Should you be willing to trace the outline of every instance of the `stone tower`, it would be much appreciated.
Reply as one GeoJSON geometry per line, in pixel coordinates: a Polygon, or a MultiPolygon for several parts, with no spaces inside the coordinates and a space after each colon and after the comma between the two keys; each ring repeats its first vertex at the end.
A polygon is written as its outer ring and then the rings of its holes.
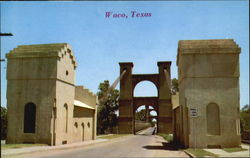
{"type": "Polygon", "coordinates": [[[174,113],[175,127],[174,126],[175,140],[187,147],[209,148],[230,147],[235,147],[240,145],[240,129],[239,102],[240,98],[239,93],[239,54],[241,49],[239,47],[232,39],[219,39],[217,40],[189,40],[179,41],[178,48],[177,64],[178,66],[179,92],[179,101],[180,107],[176,108],[174,113]],[[193,115],[191,111],[196,111],[197,115],[193,115]]]}
{"type": "Polygon", "coordinates": [[[73,107],[75,94],[75,85],[74,87],[76,62],[70,46],[64,42],[60,44],[25,45],[19,46],[18,47],[9,52],[6,56],[8,60],[7,69],[7,90],[8,126],[7,143],[44,143],[53,145],[60,144],[69,137],[72,129],[68,127],[72,120],[71,120],[73,113],[68,111],[73,111],[73,107]],[[57,122],[61,122],[60,124],[55,123],[57,122]]]}
{"type": "Polygon", "coordinates": [[[146,107],[150,105],[154,108],[158,115],[157,117],[157,131],[161,133],[172,133],[172,108],[170,88],[171,77],[170,72],[171,62],[167,61],[157,62],[159,73],[157,74],[132,74],[133,66],[133,62],[123,62],[119,63],[120,67],[120,72],[121,76],[125,70],[125,73],[120,82],[120,87],[119,110],[119,120],[118,127],[119,133],[131,133],[136,134],[135,123],[135,114],[136,110],[139,106],[146,105],[146,107]],[[142,81],[149,81],[153,83],[157,87],[158,95],[157,97],[134,97],[134,89],[137,84],[142,81]]]}
{"type": "Polygon", "coordinates": [[[119,108],[119,122],[118,126],[119,130],[119,133],[133,133],[134,129],[133,122],[133,96],[132,77],[132,73],[133,63],[127,62],[129,63],[119,63],[120,67],[120,73],[121,75],[123,71],[126,70],[126,72],[120,82],[120,89],[119,108]]]}

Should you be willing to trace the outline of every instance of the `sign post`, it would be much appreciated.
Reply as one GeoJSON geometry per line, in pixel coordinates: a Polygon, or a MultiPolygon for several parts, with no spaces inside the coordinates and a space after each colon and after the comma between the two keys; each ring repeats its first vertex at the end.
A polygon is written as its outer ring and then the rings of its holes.
{"type": "Polygon", "coordinates": [[[198,115],[197,116],[198,113],[196,108],[190,108],[190,116],[193,117],[197,117],[198,115]]]}
{"type": "Polygon", "coordinates": [[[199,117],[198,116],[198,113],[197,108],[190,108],[190,117],[192,117],[193,123],[193,132],[194,136],[195,150],[196,148],[196,123],[195,118],[199,117]]]}

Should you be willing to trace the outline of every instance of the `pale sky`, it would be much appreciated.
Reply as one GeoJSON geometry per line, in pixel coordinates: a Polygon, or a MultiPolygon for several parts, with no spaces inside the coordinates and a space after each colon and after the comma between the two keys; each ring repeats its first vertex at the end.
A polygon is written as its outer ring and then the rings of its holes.
{"type": "MultiPolygon", "coordinates": [[[[171,1],[121,2],[103,2],[99,1],[91,2],[87,1],[65,2],[1,2],[1,32],[10,32],[15,35],[11,37],[1,37],[1,58],[5,58],[5,54],[19,45],[30,44],[63,43],[66,42],[72,46],[78,65],[76,72],[76,84],[85,86],[95,93],[97,92],[99,83],[108,80],[112,83],[119,76],[119,62],[134,62],[133,73],[158,73],[157,61],[172,61],[171,71],[172,71],[171,77],[176,79],[177,75],[176,59],[178,43],[179,40],[208,39],[218,39],[233,38],[242,50],[240,57],[240,105],[249,104],[249,5],[248,1],[171,1]],[[105,12],[124,13],[130,17],[127,18],[105,18],[105,12]],[[132,10],[138,13],[150,13],[151,17],[131,17],[132,10]]],[[[135,92],[136,95],[145,95],[150,96],[156,94],[156,89],[153,84],[144,82],[137,86],[135,92]]],[[[1,63],[1,106],[6,106],[6,61],[1,63]]]]}

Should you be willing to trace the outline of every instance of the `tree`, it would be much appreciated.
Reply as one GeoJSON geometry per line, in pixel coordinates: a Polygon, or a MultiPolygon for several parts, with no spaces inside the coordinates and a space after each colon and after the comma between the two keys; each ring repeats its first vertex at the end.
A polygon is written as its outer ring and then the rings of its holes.
{"type": "MultiPolygon", "coordinates": [[[[146,109],[141,109],[140,111],[136,111],[135,114],[135,120],[146,121],[146,109]]],[[[149,117],[152,117],[153,115],[152,116],[149,112],[149,117]]],[[[149,122],[153,121],[149,119],[149,122]]]]}
{"type": "Polygon", "coordinates": [[[7,135],[7,109],[5,107],[1,107],[1,140],[5,140],[7,135]]]}
{"type": "Polygon", "coordinates": [[[115,89],[111,89],[110,86],[109,81],[107,80],[103,81],[105,82],[99,84],[99,91],[97,92],[98,100],[99,98],[99,103],[97,117],[97,130],[98,134],[103,134],[106,132],[104,131],[110,130],[110,132],[113,132],[113,128],[117,126],[118,119],[116,113],[118,109],[118,105],[119,91],[115,89]]]}
{"type": "Polygon", "coordinates": [[[138,120],[142,121],[146,121],[146,110],[144,109],[139,110],[141,111],[136,111],[135,115],[135,119],[138,120]]]}
{"type": "Polygon", "coordinates": [[[250,132],[250,105],[245,105],[241,110],[240,114],[241,124],[241,131],[246,131],[250,132]]]}
{"type": "Polygon", "coordinates": [[[172,79],[171,89],[172,93],[180,92],[179,91],[179,89],[178,80],[175,78],[172,79]]]}

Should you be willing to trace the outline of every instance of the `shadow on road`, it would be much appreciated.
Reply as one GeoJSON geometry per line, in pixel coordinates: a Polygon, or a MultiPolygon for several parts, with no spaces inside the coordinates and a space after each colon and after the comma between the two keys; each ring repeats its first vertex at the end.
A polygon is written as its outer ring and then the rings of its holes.
{"type": "Polygon", "coordinates": [[[143,148],[150,150],[178,150],[178,149],[174,144],[167,142],[162,142],[162,145],[151,145],[143,146],[143,148]]]}

